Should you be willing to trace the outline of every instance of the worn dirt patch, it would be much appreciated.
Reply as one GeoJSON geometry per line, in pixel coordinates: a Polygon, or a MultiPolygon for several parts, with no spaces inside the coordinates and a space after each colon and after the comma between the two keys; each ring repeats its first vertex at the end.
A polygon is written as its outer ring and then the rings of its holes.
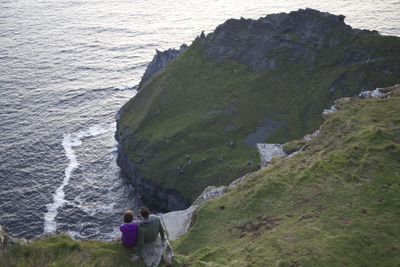
{"type": "Polygon", "coordinates": [[[240,238],[241,238],[247,235],[251,235],[251,236],[255,237],[261,232],[271,230],[273,229],[280,224],[281,219],[279,218],[273,218],[265,216],[258,216],[254,221],[246,223],[242,225],[237,227],[240,231],[240,238]]]}

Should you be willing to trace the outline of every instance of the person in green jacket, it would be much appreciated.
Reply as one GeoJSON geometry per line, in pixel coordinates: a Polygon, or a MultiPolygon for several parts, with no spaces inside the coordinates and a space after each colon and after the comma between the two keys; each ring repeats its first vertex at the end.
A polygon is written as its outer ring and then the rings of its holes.
{"type": "Polygon", "coordinates": [[[141,217],[142,215],[143,220],[139,222],[138,241],[138,251],[140,252],[143,247],[144,243],[152,242],[153,241],[157,239],[159,233],[160,235],[162,240],[165,240],[165,231],[160,218],[159,216],[151,214],[150,213],[149,209],[145,207],[143,207],[140,211],[141,217]]]}

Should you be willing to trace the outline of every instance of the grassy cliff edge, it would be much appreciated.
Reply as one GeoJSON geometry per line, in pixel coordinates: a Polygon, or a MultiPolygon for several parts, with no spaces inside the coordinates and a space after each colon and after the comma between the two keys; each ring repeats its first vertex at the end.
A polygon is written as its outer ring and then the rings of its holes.
{"type": "Polygon", "coordinates": [[[123,247],[119,241],[112,242],[90,241],[81,241],[73,240],[69,237],[65,235],[60,234],[58,235],[44,237],[25,244],[14,245],[3,253],[0,252],[0,267],[6,267],[15,266],[22,267],[55,266],[59,267],[64,266],[83,266],[87,267],[91,266],[106,267],[114,266],[116,267],[133,266],[144,267],[144,262],[137,262],[135,265],[131,260],[133,252],[123,247]]]}
{"type": "Polygon", "coordinates": [[[400,86],[389,99],[370,99],[366,100],[350,98],[339,101],[338,112],[330,114],[320,129],[320,135],[311,141],[301,153],[291,158],[278,159],[268,168],[255,173],[244,183],[217,200],[211,201],[198,211],[195,224],[186,235],[174,244],[181,265],[202,266],[397,266],[400,261],[400,224],[400,105],[400,86]]]}

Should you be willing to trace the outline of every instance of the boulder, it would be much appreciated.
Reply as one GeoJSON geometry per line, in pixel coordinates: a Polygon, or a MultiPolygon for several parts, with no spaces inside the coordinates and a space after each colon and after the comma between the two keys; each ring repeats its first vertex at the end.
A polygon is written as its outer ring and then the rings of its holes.
{"type": "Polygon", "coordinates": [[[258,151],[260,155],[261,161],[261,168],[265,167],[271,162],[273,158],[278,157],[283,157],[287,156],[283,149],[283,145],[279,144],[257,144],[258,151]]]}

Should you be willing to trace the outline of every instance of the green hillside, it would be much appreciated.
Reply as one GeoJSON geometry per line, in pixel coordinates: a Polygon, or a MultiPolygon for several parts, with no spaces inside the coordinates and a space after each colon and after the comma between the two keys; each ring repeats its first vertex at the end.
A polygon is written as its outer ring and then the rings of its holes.
{"type": "MultiPolygon", "coordinates": [[[[274,68],[258,71],[233,59],[213,60],[206,55],[221,30],[195,41],[184,54],[175,60],[156,76],[132,99],[122,108],[121,117],[118,123],[118,133],[121,150],[135,167],[138,174],[162,188],[177,190],[189,203],[198,196],[206,186],[227,184],[233,180],[247,173],[258,169],[259,157],[255,146],[256,142],[282,143],[298,138],[317,129],[323,121],[321,114],[322,110],[330,106],[334,100],[342,96],[352,96],[363,90],[369,90],[379,86],[386,86],[400,82],[400,38],[380,35],[375,32],[357,32],[352,34],[347,25],[342,24],[335,28],[325,29],[321,22],[323,30],[321,47],[313,50],[312,44],[300,43],[295,31],[284,34],[290,37],[289,44],[273,51],[274,68]],[[304,48],[304,54],[298,59],[291,54],[304,48]],[[302,57],[306,54],[313,58],[312,64],[302,57]]],[[[237,44],[237,50],[243,49],[234,32],[246,33],[246,28],[237,20],[231,34],[229,44],[237,44]]],[[[313,23],[318,23],[319,18],[317,14],[313,23]]],[[[246,39],[251,43],[252,34],[246,39]]],[[[223,24],[217,29],[225,29],[223,24]]]]}
{"type": "Polygon", "coordinates": [[[192,266],[399,266],[400,256],[400,86],[392,97],[387,99],[344,99],[338,105],[339,111],[328,116],[320,130],[320,135],[307,144],[303,152],[291,158],[276,160],[269,168],[256,172],[247,179],[245,183],[233,189],[219,199],[209,202],[198,211],[194,225],[185,236],[174,244],[181,266],[192,266]]]}

